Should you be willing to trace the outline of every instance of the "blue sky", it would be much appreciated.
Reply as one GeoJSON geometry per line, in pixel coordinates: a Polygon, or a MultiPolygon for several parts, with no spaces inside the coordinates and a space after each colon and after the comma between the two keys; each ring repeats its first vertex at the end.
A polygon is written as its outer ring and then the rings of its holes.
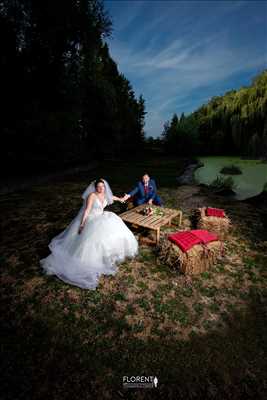
{"type": "Polygon", "coordinates": [[[187,114],[194,110],[214,96],[223,94],[228,90],[249,85],[253,77],[267,67],[267,1],[242,1],[236,0],[218,1],[202,1],[118,0],[104,0],[105,7],[113,22],[113,34],[107,40],[112,58],[118,64],[118,68],[132,84],[136,97],[142,94],[146,102],[146,120],[145,131],[147,136],[158,137],[162,132],[164,122],[171,119],[174,112],[180,115],[183,111],[187,114]]]}

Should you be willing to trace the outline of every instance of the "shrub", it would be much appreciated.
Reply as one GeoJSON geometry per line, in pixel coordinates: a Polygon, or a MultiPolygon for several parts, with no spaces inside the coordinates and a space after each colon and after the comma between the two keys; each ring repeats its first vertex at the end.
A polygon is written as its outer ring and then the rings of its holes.
{"type": "Polygon", "coordinates": [[[242,174],[242,171],[240,167],[233,165],[228,165],[230,166],[225,166],[221,169],[220,173],[224,174],[237,175],[242,174]]]}
{"type": "Polygon", "coordinates": [[[217,176],[215,180],[209,185],[212,189],[219,190],[232,190],[235,188],[235,184],[233,178],[231,177],[225,177],[217,176]]]}

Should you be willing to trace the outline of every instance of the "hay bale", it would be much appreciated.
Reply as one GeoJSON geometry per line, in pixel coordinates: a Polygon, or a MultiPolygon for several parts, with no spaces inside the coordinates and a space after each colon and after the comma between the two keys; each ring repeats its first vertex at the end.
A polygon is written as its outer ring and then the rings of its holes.
{"type": "Polygon", "coordinates": [[[161,262],[182,273],[188,275],[198,274],[206,271],[210,269],[216,261],[218,257],[222,255],[223,251],[223,243],[219,240],[211,242],[204,246],[199,244],[194,246],[189,250],[187,252],[183,252],[177,245],[168,240],[167,234],[161,238],[158,247],[158,257],[161,262]]]}
{"type": "Polygon", "coordinates": [[[222,219],[221,217],[207,216],[206,213],[206,207],[201,207],[203,208],[197,208],[193,213],[193,218],[194,224],[197,228],[198,229],[202,229],[207,230],[214,233],[218,235],[219,240],[223,240],[226,238],[230,228],[231,224],[231,222],[228,216],[226,215],[222,219]]]}

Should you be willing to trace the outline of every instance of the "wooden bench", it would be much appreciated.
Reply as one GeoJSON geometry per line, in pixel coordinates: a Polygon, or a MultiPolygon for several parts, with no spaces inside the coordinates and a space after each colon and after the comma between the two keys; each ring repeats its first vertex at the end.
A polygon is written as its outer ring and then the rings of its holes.
{"type": "Polygon", "coordinates": [[[178,216],[179,218],[179,226],[182,222],[182,210],[176,210],[167,208],[159,207],[152,205],[148,207],[155,208],[159,208],[163,211],[164,215],[159,215],[154,212],[152,215],[145,215],[139,212],[149,205],[145,204],[131,209],[119,215],[123,221],[137,226],[142,227],[156,231],[156,244],[158,244],[160,237],[160,228],[165,225],[170,225],[173,219],[178,216]]]}

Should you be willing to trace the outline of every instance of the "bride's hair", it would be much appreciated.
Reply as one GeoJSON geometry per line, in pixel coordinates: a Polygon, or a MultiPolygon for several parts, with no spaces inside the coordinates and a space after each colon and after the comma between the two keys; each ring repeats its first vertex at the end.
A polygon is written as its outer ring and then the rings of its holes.
{"type": "Polygon", "coordinates": [[[105,186],[105,183],[103,179],[101,177],[100,179],[96,179],[95,182],[95,188],[97,188],[97,186],[99,183],[103,183],[105,186]]]}
{"type": "Polygon", "coordinates": [[[101,178],[99,179],[93,180],[83,193],[82,196],[82,198],[86,201],[87,198],[89,194],[95,192],[98,184],[101,183],[103,183],[105,188],[105,196],[107,200],[108,205],[112,204],[113,202],[113,194],[111,189],[108,183],[105,179],[101,178]]]}

